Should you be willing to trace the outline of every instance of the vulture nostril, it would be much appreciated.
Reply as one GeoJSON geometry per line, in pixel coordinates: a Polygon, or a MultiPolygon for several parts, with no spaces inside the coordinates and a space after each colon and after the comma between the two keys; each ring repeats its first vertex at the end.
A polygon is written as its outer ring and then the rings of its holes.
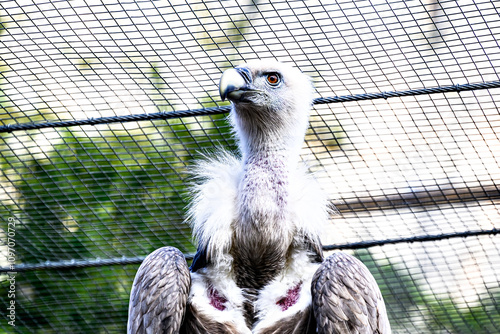
{"type": "Polygon", "coordinates": [[[252,77],[250,72],[249,69],[248,69],[244,67],[238,67],[236,69],[244,79],[247,84],[251,83],[252,81],[252,77]]]}

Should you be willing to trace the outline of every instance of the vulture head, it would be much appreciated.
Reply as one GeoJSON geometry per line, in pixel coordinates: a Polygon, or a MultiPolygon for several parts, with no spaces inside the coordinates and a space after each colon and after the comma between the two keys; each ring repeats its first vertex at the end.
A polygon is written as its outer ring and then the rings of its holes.
{"type": "Polygon", "coordinates": [[[234,103],[230,119],[240,141],[240,148],[243,155],[255,153],[255,150],[283,150],[287,151],[300,149],[303,142],[308,123],[309,114],[312,102],[313,87],[310,78],[294,67],[270,60],[256,60],[225,71],[221,77],[219,87],[222,100],[227,99],[234,103]]]}

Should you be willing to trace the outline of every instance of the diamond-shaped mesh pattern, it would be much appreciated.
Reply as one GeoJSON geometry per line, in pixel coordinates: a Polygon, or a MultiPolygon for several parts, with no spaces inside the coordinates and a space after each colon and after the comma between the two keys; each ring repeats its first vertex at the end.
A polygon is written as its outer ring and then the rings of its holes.
{"type": "Polygon", "coordinates": [[[500,333],[500,105],[500,3],[496,1],[251,1],[77,1],[9,0],[0,2],[0,267],[1,333],[124,333],[130,288],[139,263],[150,251],[165,245],[176,246],[189,257],[195,251],[189,229],[182,221],[189,198],[187,171],[193,160],[219,146],[236,149],[226,118],[227,104],[219,101],[217,83],[223,70],[255,58],[272,58],[295,65],[314,79],[317,94],[302,156],[338,209],[322,239],[326,249],[353,252],[369,267],[382,289],[394,333],[500,333]],[[15,328],[9,317],[11,301],[15,301],[15,328]]]}

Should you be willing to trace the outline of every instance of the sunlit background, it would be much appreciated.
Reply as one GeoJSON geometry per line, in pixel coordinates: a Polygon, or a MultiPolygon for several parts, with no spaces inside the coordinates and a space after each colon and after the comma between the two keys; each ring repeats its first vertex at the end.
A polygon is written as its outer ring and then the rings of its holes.
{"type": "MultiPolygon", "coordinates": [[[[16,220],[16,328],[10,326],[2,315],[0,333],[124,333],[130,287],[141,259],[155,249],[165,245],[175,246],[189,256],[195,251],[189,227],[182,223],[189,195],[187,167],[202,153],[221,146],[237,150],[224,113],[148,121],[130,121],[126,116],[224,106],[218,95],[218,79],[225,69],[256,58],[272,58],[293,64],[313,78],[318,98],[496,82],[500,80],[500,1],[141,1],[4,1],[0,1],[0,219],[0,309],[3,316],[9,302],[7,230],[9,218],[16,220]],[[51,125],[31,131],[4,127],[30,123],[51,125]],[[64,122],[94,118],[95,125],[65,126],[64,122]],[[113,122],[101,122],[101,117],[116,117],[113,122]]],[[[494,88],[315,105],[302,156],[338,209],[324,235],[323,243],[356,254],[372,271],[383,291],[394,333],[500,333],[500,325],[500,141],[500,88],[494,88]]]]}

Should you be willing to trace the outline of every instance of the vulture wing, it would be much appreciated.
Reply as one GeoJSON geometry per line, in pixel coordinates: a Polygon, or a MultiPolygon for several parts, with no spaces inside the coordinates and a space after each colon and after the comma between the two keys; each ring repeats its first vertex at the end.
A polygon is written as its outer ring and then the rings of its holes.
{"type": "Polygon", "coordinates": [[[179,250],[173,247],[163,247],[153,252],[144,260],[137,273],[133,283],[130,299],[127,332],[131,334],[154,333],[154,334],[179,333],[180,328],[185,314],[191,279],[189,270],[184,256],[179,250]]]}
{"type": "Polygon", "coordinates": [[[321,265],[313,277],[312,287],[313,310],[317,323],[317,334],[330,333],[348,334],[352,333],[375,334],[387,334],[391,332],[382,295],[374,278],[364,264],[354,257],[344,253],[335,253],[327,258],[321,265]]]}

